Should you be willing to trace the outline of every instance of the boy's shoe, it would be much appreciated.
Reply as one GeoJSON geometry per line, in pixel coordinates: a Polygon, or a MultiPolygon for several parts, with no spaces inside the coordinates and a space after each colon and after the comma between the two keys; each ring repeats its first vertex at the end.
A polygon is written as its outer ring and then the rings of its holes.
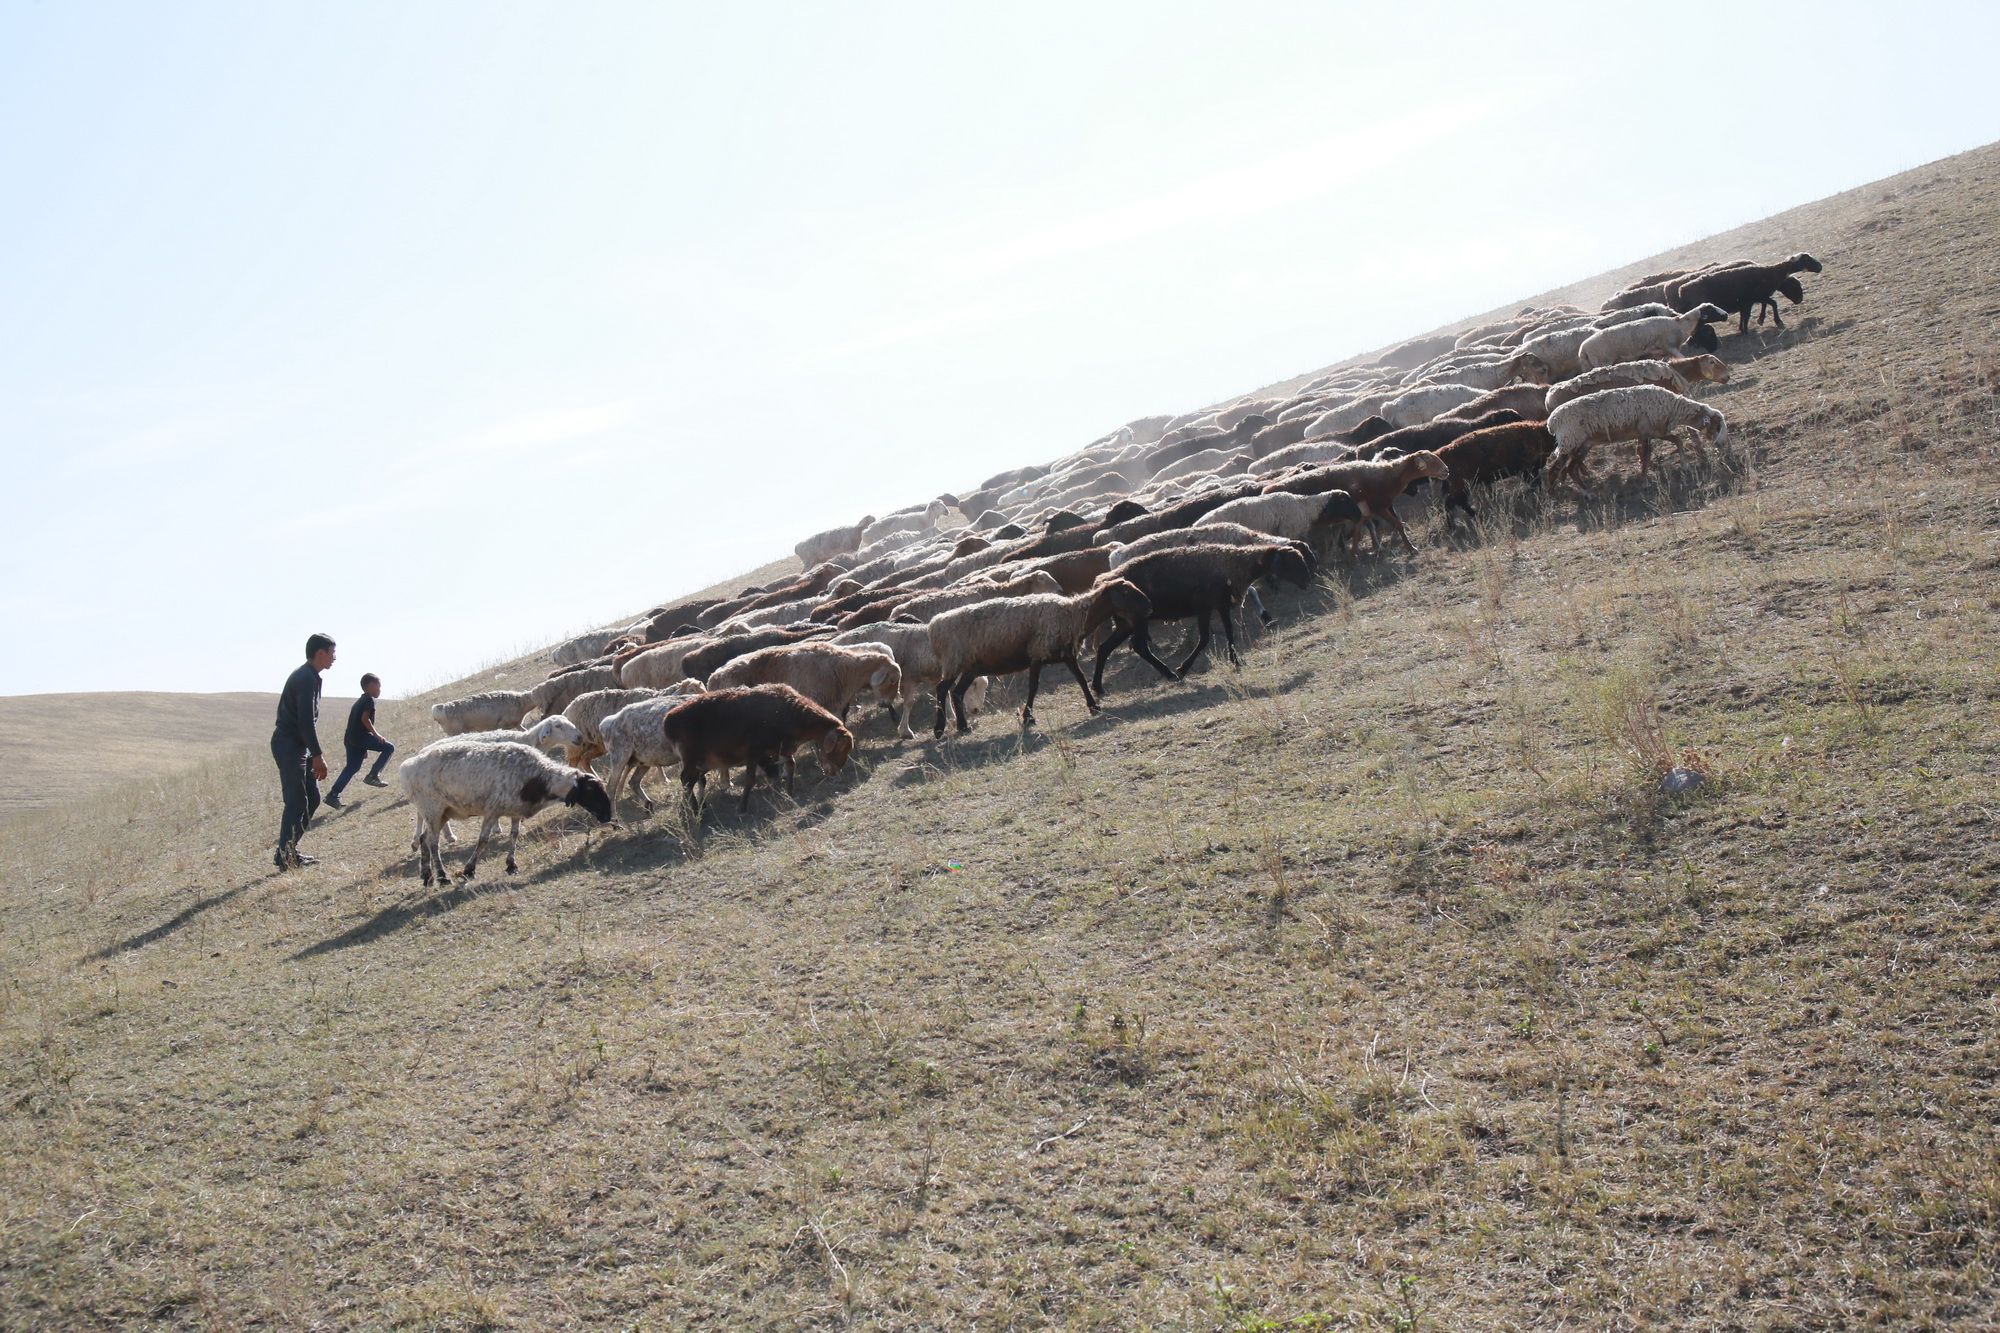
{"type": "Polygon", "coordinates": [[[385,781],[373,775],[369,775],[362,779],[363,784],[379,788],[386,788],[388,785],[385,781]]]}
{"type": "Polygon", "coordinates": [[[303,853],[295,853],[294,864],[298,866],[311,866],[319,863],[319,859],[313,856],[303,853]]]}
{"type": "Polygon", "coordinates": [[[344,808],[343,804],[337,795],[330,793],[323,797],[323,804],[331,808],[338,810],[344,808]]]}

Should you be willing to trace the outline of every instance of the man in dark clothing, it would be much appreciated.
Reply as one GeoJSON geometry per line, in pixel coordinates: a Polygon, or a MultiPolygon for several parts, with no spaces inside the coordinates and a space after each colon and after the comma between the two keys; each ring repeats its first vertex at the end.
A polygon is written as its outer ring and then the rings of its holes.
{"type": "Polygon", "coordinates": [[[320,676],[335,660],[335,642],[328,636],[314,633],[306,642],[306,662],[289,675],[279,699],[271,748],[280,773],[284,809],[274,863],[279,871],[316,863],[316,858],[299,853],[297,844],[321,800],[317,783],[328,775],[316,730],[321,692],[320,676]]]}
{"type": "Polygon", "coordinates": [[[361,676],[361,694],[351,706],[344,738],[347,762],[325,798],[325,803],[332,808],[341,809],[340,793],[359,770],[371,751],[379,756],[363,781],[366,786],[387,787],[380,776],[396,749],[374,727],[375,703],[381,691],[380,679],[371,672],[361,676]]]}

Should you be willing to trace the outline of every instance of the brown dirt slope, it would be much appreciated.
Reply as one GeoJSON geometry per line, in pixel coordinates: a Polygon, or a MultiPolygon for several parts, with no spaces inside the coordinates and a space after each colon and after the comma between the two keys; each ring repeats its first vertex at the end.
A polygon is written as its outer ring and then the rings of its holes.
{"type": "Polygon", "coordinates": [[[426,894],[413,877],[407,807],[377,792],[311,834],[321,867],[279,879],[260,873],[277,813],[267,763],[248,753],[163,790],[37,815],[0,848],[0,1323],[22,1327],[1060,1327],[1226,1329],[1983,1327],[2000,1322],[2000,672],[2000,148],[1983,148],[1686,249],[1689,255],[1814,251],[1828,263],[1786,332],[1727,338],[1732,451],[1713,465],[1671,457],[1644,483],[1623,459],[1600,498],[1487,495],[1474,539],[1448,543],[1434,517],[1412,522],[1421,549],[1283,596],[1241,674],[1208,663],[1181,685],[1123,665],[1099,719],[1052,676],[1027,740],[1001,711],[965,740],[898,746],[873,722],[850,770],[692,831],[665,814],[604,831],[538,819],[517,874],[426,894]],[[1691,794],[1663,795],[1658,775],[1674,763],[1707,776],[1691,794]]]}
{"type": "Polygon", "coordinates": [[[63,803],[106,786],[160,773],[233,751],[269,735],[277,696],[259,693],[184,694],[159,692],[105,692],[100,693],[0,696],[0,814],[63,803]]]}

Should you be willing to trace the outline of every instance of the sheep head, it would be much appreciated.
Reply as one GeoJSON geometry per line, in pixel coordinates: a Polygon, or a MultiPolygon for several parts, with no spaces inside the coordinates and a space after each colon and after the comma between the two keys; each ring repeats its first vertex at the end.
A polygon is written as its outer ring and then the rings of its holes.
{"type": "Polygon", "coordinates": [[[1273,577],[1281,578],[1302,589],[1310,585],[1313,575],[1313,563],[1309,551],[1303,554],[1294,544],[1276,549],[1271,563],[1270,572],[1273,577]]]}
{"type": "Polygon", "coordinates": [[[1789,259],[1786,266],[1791,271],[1807,271],[1815,273],[1823,272],[1823,264],[1809,253],[1800,252],[1789,259]]]}
{"type": "Polygon", "coordinates": [[[570,790],[563,798],[563,805],[582,808],[597,818],[600,823],[610,823],[613,817],[613,808],[609,793],[601,779],[591,774],[578,774],[570,790]]]}
{"type": "Polygon", "coordinates": [[[1788,275],[1780,280],[1776,288],[1777,292],[1785,296],[1793,305],[1802,304],[1805,298],[1803,286],[1796,277],[1788,275]]]}
{"type": "Polygon", "coordinates": [[[827,772],[831,774],[839,771],[847,762],[852,752],[854,743],[852,733],[843,726],[837,725],[820,738],[817,748],[827,772]]]}
{"type": "Polygon", "coordinates": [[[1445,481],[1449,476],[1449,466],[1435,451],[1419,451],[1406,456],[1401,461],[1401,475],[1410,478],[1432,478],[1445,481]]]}
{"type": "Polygon", "coordinates": [[[1713,353],[1719,349],[1720,342],[1719,337],[1713,328],[1706,323],[1697,325],[1687,341],[1704,352],[1713,353]]]}
{"type": "Polygon", "coordinates": [[[1095,587],[1086,620],[1085,633],[1093,631],[1106,620],[1115,616],[1123,623],[1131,623],[1150,618],[1153,606],[1145,593],[1129,580],[1107,575],[1095,587]]]}
{"type": "Polygon", "coordinates": [[[1509,363],[1513,376],[1527,383],[1539,385],[1548,385],[1553,381],[1551,369],[1543,358],[1533,353],[1521,353],[1509,363]]]}
{"type": "Polygon", "coordinates": [[[1325,493],[1325,503],[1314,519],[1314,526],[1341,521],[1359,521],[1363,516],[1361,508],[1348,491],[1336,489],[1325,493]]]}

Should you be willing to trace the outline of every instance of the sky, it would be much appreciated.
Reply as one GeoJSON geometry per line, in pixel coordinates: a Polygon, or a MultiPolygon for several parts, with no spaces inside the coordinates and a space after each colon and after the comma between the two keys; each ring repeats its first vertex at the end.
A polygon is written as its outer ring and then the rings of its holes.
{"type": "Polygon", "coordinates": [[[0,0],[0,456],[11,502],[0,536],[0,692],[276,690],[318,629],[341,641],[329,694],[371,669],[401,696],[759,566],[810,533],[1064,454],[1136,416],[1190,409],[1999,137],[2000,6],[1777,4],[1669,12],[1656,6],[1016,4],[343,3],[141,4],[0,0]]]}

